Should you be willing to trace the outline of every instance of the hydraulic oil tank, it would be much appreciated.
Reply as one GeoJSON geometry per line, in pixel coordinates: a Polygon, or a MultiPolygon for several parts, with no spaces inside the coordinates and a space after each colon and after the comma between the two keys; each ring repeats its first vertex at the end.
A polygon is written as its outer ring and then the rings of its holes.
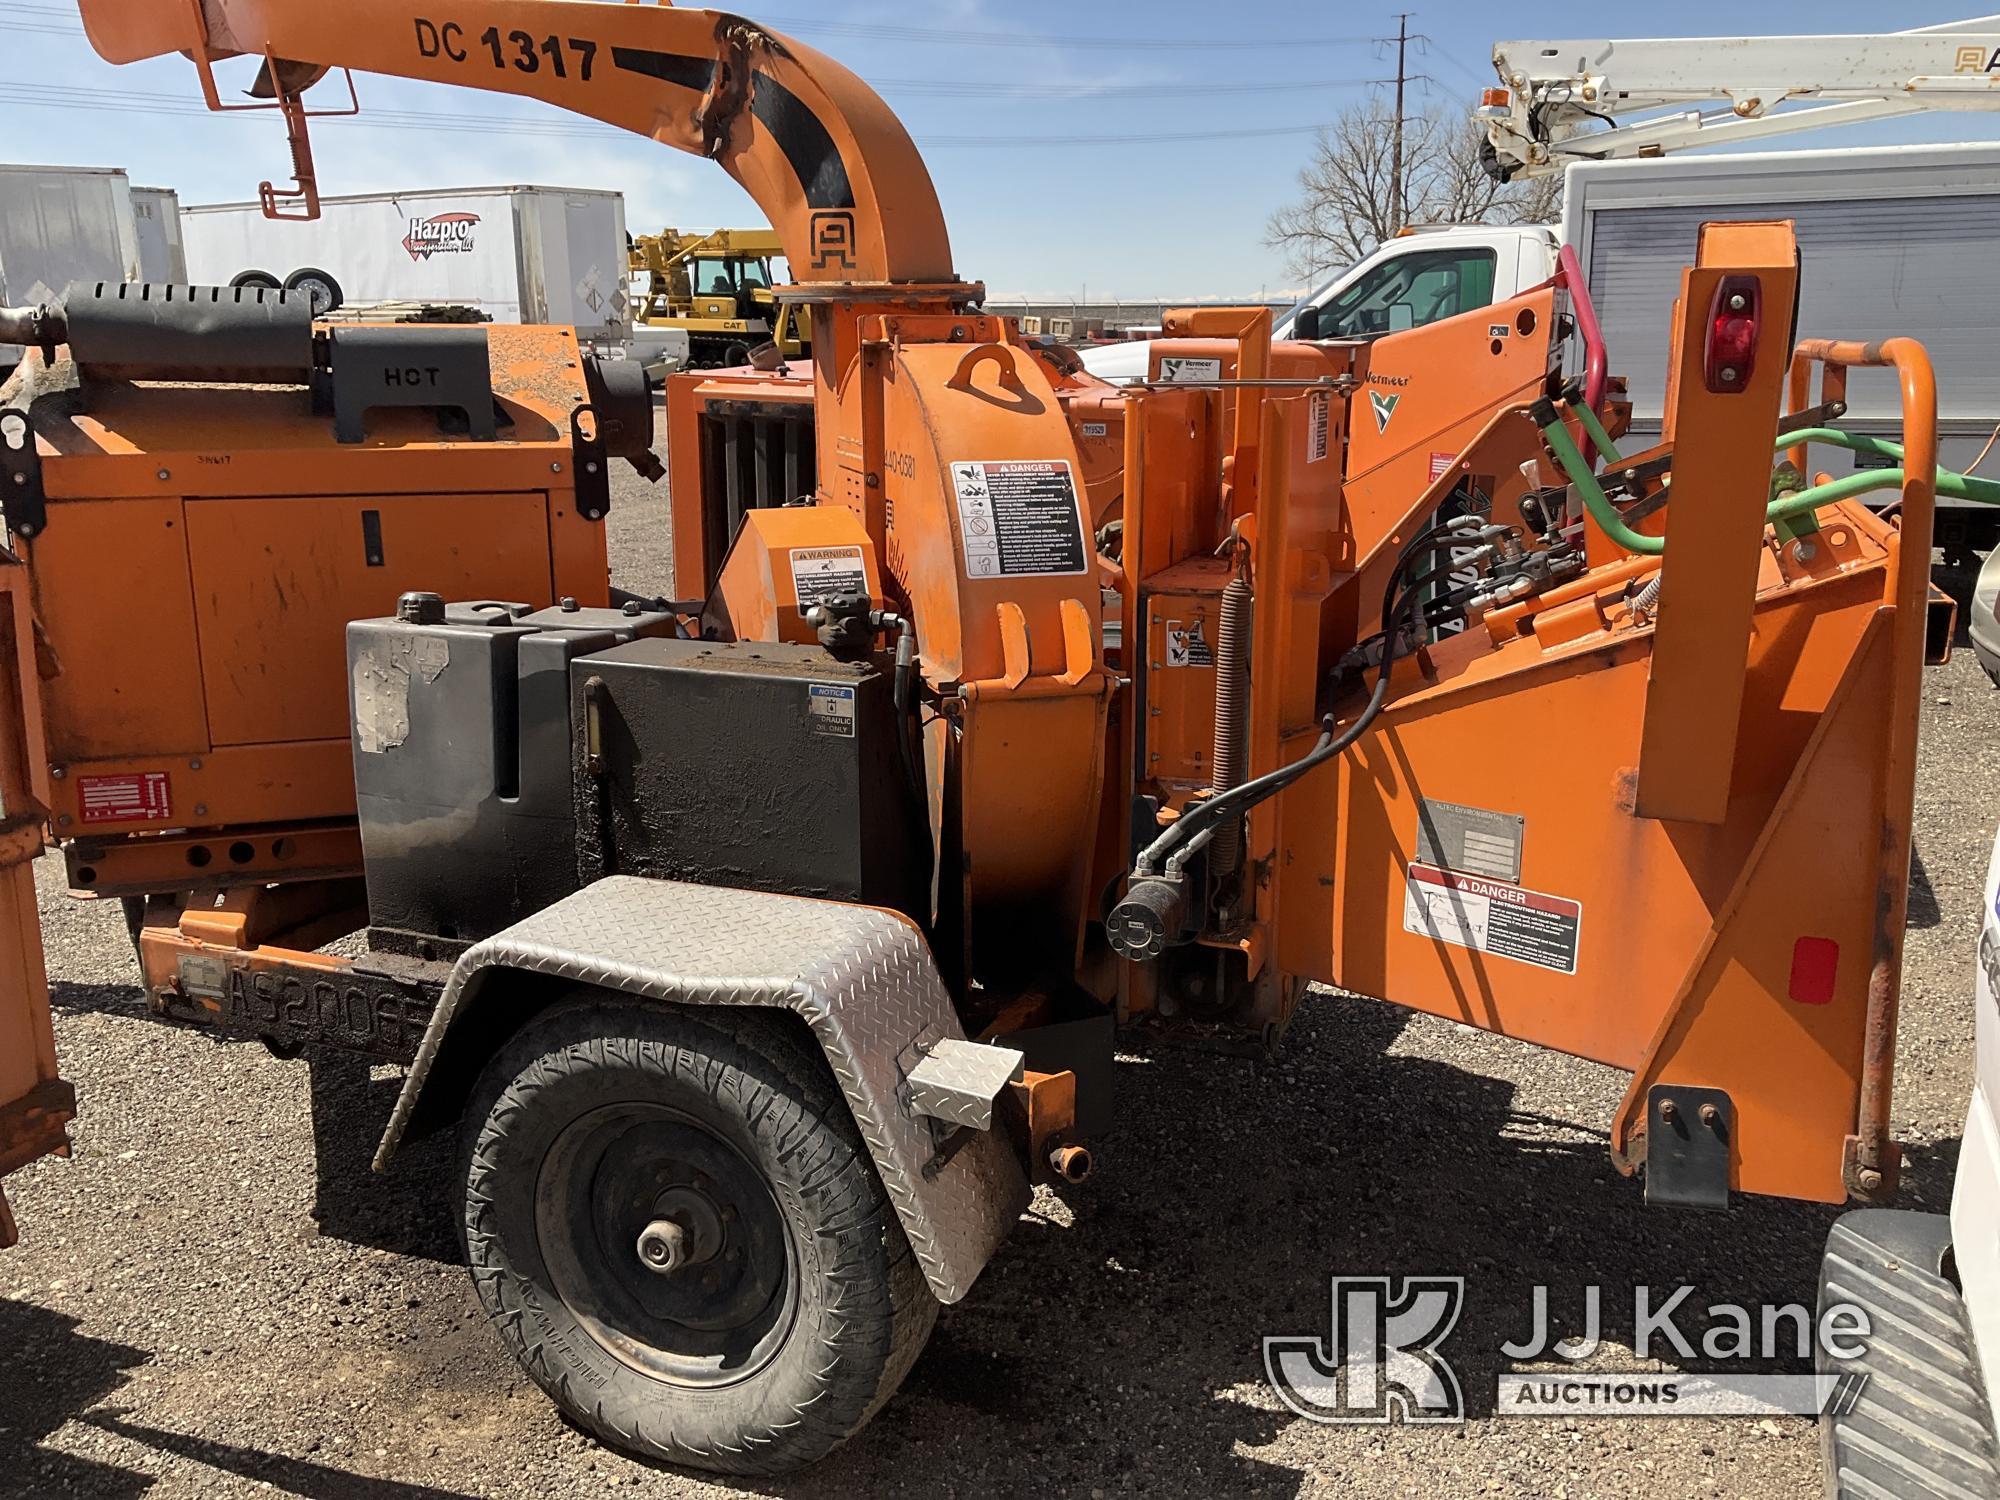
{"type": "Polygon", "coordinates": [[[579,848],[586,875],[619,873],[844,900],[926,915],[931,874],[927,816],[898,736],[906,731],[894,705],[892,675],[874,660],[842,661],[815,645],[642,638],[572,662],[575,695],[579,848]]]}
{"type": "Polygon", "coordinates": [[[559,899],[577,888],[571,769],[569,671],[571,659],[640,637],[673,633],[675,616],[629,603],[618,608],[578,608],[572,603],[542,610],[507,602],[446,603],[435,594],[405,594],[394,618],[354,621],[346,631],[357,802],[373,942],[390,950],[449,953],[559,899]]]}

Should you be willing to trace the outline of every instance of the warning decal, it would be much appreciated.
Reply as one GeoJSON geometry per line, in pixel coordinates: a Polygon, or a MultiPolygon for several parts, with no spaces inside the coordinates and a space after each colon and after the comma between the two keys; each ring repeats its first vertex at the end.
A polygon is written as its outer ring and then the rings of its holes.
{"type": "Polygon", "coordinates": [[[809,685],[809,710],[812,728],[815,734],[851,738],[855,737],[856,690],[851,686],[815,683],[809,685]]]}
{"type": "Polygon", "coordinates": [[[168,774],[164,772],[144,772],[130,774],[78,777],[80,821],[85,824],[126,821],[168,821],[172,814],[168,774]]]}
{"type": "Polygon", "coordinates": [[[1165,667],[1169,668],[1214,667],[1214,660],[1211,648],[1204,636],[1204,623],[1200,618],[1189,622],[1169,620],[1165,623],[1166,641],[1165,667]]]}
{"type": "Polygon", "coordinates": [[[1331,396],[1330,392],[1314,392],[1308,398],[1308,433],[1306,462],[1313,463],[1323,461],[1330,452],[1331,396]]]}
{"type": "Polygon", "coordinates": [[[1071,468],[1067,461],[1019,461],[1011,462],[958,462],[951,465],[967,572],[970,577],[1079,574],[1090,570],[1090,552],[1086,546],[1084,521],[1071,468]]]}
{"type": "Polygon", "coordinates": [[[1420,864],[1408,866],[1403,930],[1462,947],[1569,975],[1575,974],[1582,907],[1578,902],[1420,864]]]}
{"type": "Polygon", "coordinates": [[[869,592],[861,547],[857,546],[795,548],[790,551],[790,564],[795,594],[801,611],[839,595],[868,596],[869,592]]]}

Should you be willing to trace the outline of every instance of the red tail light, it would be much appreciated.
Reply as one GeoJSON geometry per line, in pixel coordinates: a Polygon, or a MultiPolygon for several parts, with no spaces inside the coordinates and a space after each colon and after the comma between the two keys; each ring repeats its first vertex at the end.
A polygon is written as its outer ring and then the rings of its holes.
{"type": "Polygon", "coordinates": [[[1749,276],[1727,276],[1718,287],[1711,309],[1704,367],[1705,388],[1715,393],[1735,393],[1746,389],[1754,369],[1762,290],[1757,278],[1749,276]]]}

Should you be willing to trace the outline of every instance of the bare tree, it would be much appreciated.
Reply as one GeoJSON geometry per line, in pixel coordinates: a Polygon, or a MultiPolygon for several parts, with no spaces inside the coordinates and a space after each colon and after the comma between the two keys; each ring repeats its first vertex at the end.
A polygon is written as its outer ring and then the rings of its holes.
{"type": "Polygon", "coordinates": [[[1404,119],[1404,220],[1396,220],[1397,194],[1393,171],[1395,128],[1394,114],[1379,103],[1345,110],[1335,124],[1319,133],[1311,161],[1299,172],[1300,199],[1275,212],[1267,224],[1266,243],[1284,251],[1291,271],[1306,278],[1361,258],[1408,223],[1496,222],[1527,223],[1553,220],[1559,208],[1560,178],[1544,178],[1504,185],[1490,178],[1479,164],[1480,131],[1473,122],[1431,111],[1404,119]]]}

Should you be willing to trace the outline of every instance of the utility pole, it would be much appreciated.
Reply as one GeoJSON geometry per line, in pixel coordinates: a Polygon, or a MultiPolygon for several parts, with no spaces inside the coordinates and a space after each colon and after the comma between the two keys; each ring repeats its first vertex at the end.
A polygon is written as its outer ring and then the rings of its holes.
{"type": "Polygon", "coordinates": [[[1404,175],[1404,144],[1406,56],[1409,37],[1407,23],[1411,13],[1398,13],[1397,62],[1395,85],[1392,165],[1394,221],[1392,231],[1401,229],[1406,221],[1407,208],[1404,175]]]}

